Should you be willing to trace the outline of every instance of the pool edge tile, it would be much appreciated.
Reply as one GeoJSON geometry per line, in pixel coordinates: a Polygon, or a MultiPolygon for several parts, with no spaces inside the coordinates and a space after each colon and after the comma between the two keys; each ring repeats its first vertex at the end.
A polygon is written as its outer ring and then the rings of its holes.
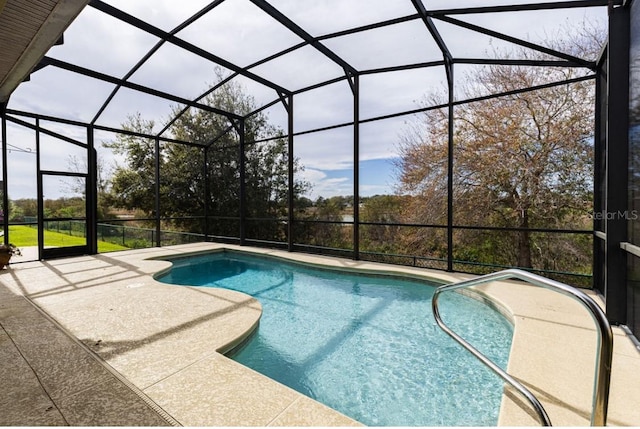
{"type": "Polygon", "coordinates": [[[340,413],[335,410],[308,397],[302,395],[272,421],[267,425],[270,427],[314,427],[318,426],[329,427],[361,427],[365,425],[340,413]]]}
{"type": "MultiPolygon", "coordinates": [[[[86,338],[86,327],[76,325],[76,321],[66,319],[65,313],[68,309],[63,306],[53,305],[55,294],[65,295],[66,306],[81,307],[84,303],[75,299],[91,289],[90,294],[96,299],[101,299],[111,293],[112,281],[131,283],[139,279],[122,279],[114,275],[101,276],[107,272],[99,265],[105,262],[132,271],[152,287],[158,287],[150,277],[158,270],[167,267],[165,262],[148,259],[154,257],[184,256],[190,253],[228,249],[278,256],[283,258],[315,264],[325,261],[328,268],[360,268],[401,274],[405,273],[447,282],[456,282],[473,276],[425,269],[386,265],[379,263],[333,258],[268,249],[260,249],[211,243],[192,244],[109,253],[90,257],[75,258],[57,262],[49,267],[39,262],[29,264],[16,264],[10,276],[4,276],[2,284],[14,294],[30,296],[47,312],[78,338],[86,338]],[[88,282],[75,271],[86,265],[87,272],[93,270],[99,282],[88,282]],[[51,283],[50,275],[65,281],[51,283]],[[82,286],[76,286],[74,282],[81,279],[82,286]]],[[[640,393],[628,384],[637,379],[627,375],[640,365],[640,354],[620,330],[614,327],[614,359],[609,418],[609,424],[640,425],[640,416],[628,412],[629,404],[640,399],[640,393]]],[[[277,407],[278,411],[267,419],[261,419],[260,425],[278,425],[288,423],[289,412],[296,414],[304,411],[296,411],[298,406],[304,408],[305,397],[263,376],[267,381],[283,388],[285,393],[275,387],[272,396],[286,396],[285,401],[277,407]]],[[[544,317],[552,317],[551,322],[565,320],[569,313],[558,312],[553,308],[539,307],[540,300],[523,298],[512,290],[506,297],[490,291],[492,299],[505,300],[506,304],[513,312],[515,320],[524,315],[519,305],[530,305],[530,310],[544,317]],[[517,307],[510,305],[515,301],[517,307]]],[[[236,395],[236,406],[241,407],[251,401],[261,401],[250,393],[236,395]]],[[[560,344],[560,349],[565,351],[567,360],[575,359],[572,344],[560,344]]],[[[223,426],[234,425],[233,419],[214,423],[223,426]]],[[[552,423],[570,426],[584,423],[566,423],[555,421],[552,415],[552,423]]],[[[184,420],[180,423],[191,426],[198,425],[194,422],[184,420]]],[[[238,386],[238,392],[247,392],[246,386],[238,386]]],[[[524,425],[536,425],[535,421],[529,420],[524,425]]],[[[552,376],[548,376],[548,383],[556,382],[552,376]]],[[[326,426],[329,419],[316,425],[326,426]]],[[[164,396],[171,397],[170,392],[163,392],[164,396]]],[[[149,388],[159,387],[161,382],[149,388]]],[[[592,373],[584,377],[591,379],[592,373]]],[[[110,327],[101,325],[102,330],[110,327]]],[[[197,390],[197,384],[190,389],[197,390]]],[[[185,399],[178,397],[177,402],[185,399]]]]}
{"type": "Polygon", "coordinates": [[[265,426],[294,402],[301,394],[270,379],[219,354],[215,354],[200,361],[145,389],[144,393],[177,420],[185,426],[265,426]]]}

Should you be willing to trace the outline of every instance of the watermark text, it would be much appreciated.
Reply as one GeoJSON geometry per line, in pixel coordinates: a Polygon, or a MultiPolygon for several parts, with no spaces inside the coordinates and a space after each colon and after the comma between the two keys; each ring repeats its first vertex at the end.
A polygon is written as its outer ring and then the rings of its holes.
{"type": "Polygon", "coordinates": [[[596,220],[638,220],[640,217],[640,213],[636,210],[623,210],[619,211],[607,211],[593,212],[589,214],[589,218],[596,220]]]}

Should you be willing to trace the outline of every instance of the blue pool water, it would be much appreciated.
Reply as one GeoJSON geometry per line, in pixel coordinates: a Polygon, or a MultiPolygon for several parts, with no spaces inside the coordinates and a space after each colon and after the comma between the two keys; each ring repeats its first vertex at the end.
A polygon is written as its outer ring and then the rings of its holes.
{"type": "MultiPolygon", "coordinates": [[[[172,270],[157,280],[172,284],[227,288],[249,294],[261,302],[263,313],[257,333],[231,358],[367,425],[382,426],[496,426],[503,386],[499,379],[436,327],[431,310],[431,300],[434,287],[422,281],[387,276],[359,274],[314,268],[267,257],[246,255],[238,252],[221,252],[173,260],[172,270]]],[[[446,293],[440,299],[442,319],[502,367],[506,368],[512,335],[512,326],[502,315],[475,300],[456,293],[446,293]]]]}

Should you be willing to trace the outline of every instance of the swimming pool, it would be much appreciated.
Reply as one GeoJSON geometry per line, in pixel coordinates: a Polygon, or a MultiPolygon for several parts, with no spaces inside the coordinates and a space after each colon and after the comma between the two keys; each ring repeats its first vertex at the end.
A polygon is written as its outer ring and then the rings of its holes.
{"type": "MultiPolygon", "coordinates": [[[[419,280],[315,268],[270,257],[226,251],[172,260],[173,268],[157,280],[171,284],[226,288],[246,293],[258,299],[263,307],[263,313],[258,330],[231,358],[337,410],[367,425],[402,426],[496,426],[503,387],[501,381],[440,330],[432,319],[431,302],[434,286],[419,280]]],[[[512,326],[501,314],[478,301],[455,292],[442,295],[441,312],[446,322],[472,342],[478,349],[505,369],[511,342],[512,326]]]]}

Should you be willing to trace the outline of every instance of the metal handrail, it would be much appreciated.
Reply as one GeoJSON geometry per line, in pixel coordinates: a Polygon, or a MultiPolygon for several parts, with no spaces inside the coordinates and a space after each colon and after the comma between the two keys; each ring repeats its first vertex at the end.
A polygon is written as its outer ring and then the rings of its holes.
{"type": "Polygon", "coordinates": [[[606,426],[613,347],[613,335],[611,327],[604,312],[593,299],[578,289],[553,280],[524,271],[515,269],[508,269],[469,280],[441,286],[436,289],[432,301],[433,314],[438,326],[464,347],[505,381],[517,390],[530,402],[544,426],[552,426],[549,418],[541,403],[529,390],[444,324],[440,315],[438,304],[438,298],[442,292],[464,288],[501,280],[516,279],[538,286],[556,291],[579,301],[589,312],[596,324],[598,333],[597,344],[596,367],[591,420],[591,426],[606,426]]]}

